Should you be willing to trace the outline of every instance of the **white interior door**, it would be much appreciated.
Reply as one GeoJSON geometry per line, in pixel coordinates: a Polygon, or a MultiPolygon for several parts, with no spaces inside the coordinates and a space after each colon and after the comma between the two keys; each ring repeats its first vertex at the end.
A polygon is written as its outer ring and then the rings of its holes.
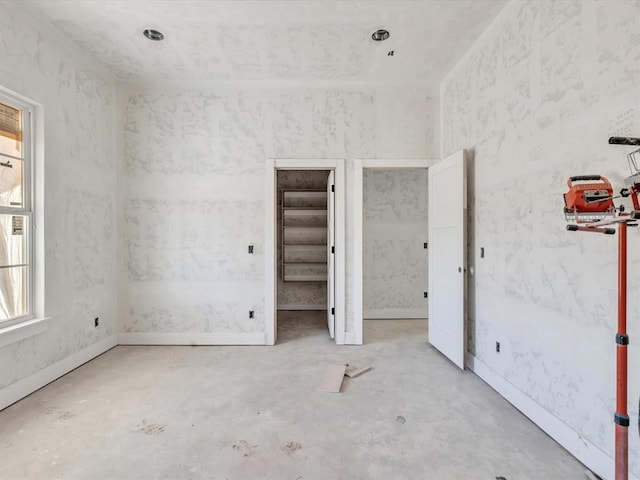
{"type": "Polygon", "coordinates": [[[466,153],[463,149],[429,168],[428,204],[429,256],[429,342],[463,370],[466,347],[466,315],[465,300],[466,256],[466,153]]]}
{"type": "Polygon", "coordinates": [[[334,171],[330,169],[327,186],[327,318],[329,331],[331,339],[335,337],[335,229],[334,222],[335,214],[334,171]]]}

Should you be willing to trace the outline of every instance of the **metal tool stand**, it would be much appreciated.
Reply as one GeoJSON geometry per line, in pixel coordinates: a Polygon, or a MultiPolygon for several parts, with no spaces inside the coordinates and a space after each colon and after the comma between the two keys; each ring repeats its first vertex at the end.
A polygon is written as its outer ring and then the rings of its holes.
{"type": "MultiPolygon", "coordinates": [[[[614,415],[615,429],[615,480],[628,480],[628,428],[630,423],[627,408],[627,351],[629,340],[627,332],[627,225],[637,226],[637,219],[629,215],[582,225],[567,225],[567,230],[574,231],[582,231],[606,234],[615,234],[615,228],[604,227],[607,225],[617,224],[618,238],[618,324],[616,336],[616,354],[617,362],[616,385],[616,410],[614,415]]],[[[640,216],[640,212],[635,212],[631,214],[640,216]]]]}
{"type": "MultiPolygon", "coordinates": [[[[615,432],[615,480],[628,480],[628,445],[629,419],[627,407],[628,363],[628,352],[629,338],[627,334],[627,233],[628,227],[636,227],[640,218],[640,172],[635,157],[640,153],[640,148],[627,155],[632,172],[632,176],[626,179],[627,187],[620,192],[621,197],[631,197],[633,204],[634,210],[628,213],[622,207],[612,212],[603,210],[601,219],[593,219],[593,212],[589,212],[591,219],[587,219],[586,215],[580,219],[580,213],[576,208],[572,211],[565,209],[568,219],[573,214],[576,223],[567,225],[567,231],[579,231],[612,235],[618,232],[618,323],[616,337],[616,409],[614,414],[615,432]]],[[[608,143],[623,145],[640,145],[640,138],[611,137],[608,143]]]]}
{"type": "Polygon", "coordinates": [[[617,374],[616,387],[616,411],[614,415],[615,429],[615,480],[626,480],[628,476],[628,442],[629,418],[627,410],[627,377],[628,371],[627,366],[629,338],[627,334],[627,231],[628,222],[621,222],[618,228],[618,330],[616,337],[617,374]]]}

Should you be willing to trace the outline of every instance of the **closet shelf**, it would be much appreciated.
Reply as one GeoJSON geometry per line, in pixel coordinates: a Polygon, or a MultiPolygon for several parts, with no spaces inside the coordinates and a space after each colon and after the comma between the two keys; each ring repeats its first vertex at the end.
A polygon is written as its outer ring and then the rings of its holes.
{"type": "Polygon", "coordinates": [[[298,266],[321,266],[326,267],[326,262],[315,262],[309,261],[311,262],[300,261],[296,261],[298,262],[286,262],[286,265],[295,267],[298,266]]]}
{"type": "Polygon", "coordinates": [[[282,224],[281,235],[282,257],[282,277],[284,282],[303,282],[326,283],[327,276],[327,192],[316,190],[284,190],[282,194],[282,224]]]}
{"type": "Polygon", "coordinates": [[[284,274],[284,282],[300,282],[327,283],[327,274],[317,275],[298,275],[284,274]]]}
{"type": "Polygon", "coordinates": [[[283,207],[284,212],[285,211],[296,211],[313,210],[326,215],[326,206],[287,206],[283,207]]]}
{"type": "Polygon", "coordinates": [[[326,231],[327,228],[326,225],[322,226],[323,225],[285,225],[284,228],[286,229],[290,229],[295,230],[293,229],[298,229],[301,231],[303,231],[311,229],[321,229],[326,231]]]}
{"type": "Polygon", "coordinates": [[[322,263],[326,262],[327,256],[327,245],[301,245],[298,244],[294,245],[283,245],[283,259],[284,263],[303,263],[307,262],[314,263],[322,263]]]}
{"type": "Polygon", "coordinates": [[[323,282],[327,280],[327,266],[326,262],[324,263],[310,262],[306,263],[298,262],[293,263],[284,263],[284,280],[287,281],[323,282]]]}
{"type": "Polygon", "coordinates": [[[326,210],[327,200],[327,195],[325,191],[303,190],[288,190],[283,192],[283,200],[282,207],[324,207],[326,210]]]}
{"type": "Polygon", "coordinates": [[[288,226],[284,226],[282,233],[282,241],[283,245],[293,246],[294,245],[325,245],[327,241],[326,227],[310,226],[294,226],[296,227],[288,226]]]}

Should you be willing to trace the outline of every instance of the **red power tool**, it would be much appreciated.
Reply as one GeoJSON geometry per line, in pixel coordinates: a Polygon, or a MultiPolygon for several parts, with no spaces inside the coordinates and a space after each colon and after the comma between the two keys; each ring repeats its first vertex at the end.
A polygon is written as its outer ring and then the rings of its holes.
{"type": "Polygon", "coordinates": [[[564,194],[565,208],[565,214],[568,218],[580,223],[587,221],[592,221],[601,219],[615,212],[615,207],[613,201],[613,189],[609,181],[605,177],[598,175],[587,175],[583,176],[571,176],[567,182],[569,188],[568,192],[564,194]]]}

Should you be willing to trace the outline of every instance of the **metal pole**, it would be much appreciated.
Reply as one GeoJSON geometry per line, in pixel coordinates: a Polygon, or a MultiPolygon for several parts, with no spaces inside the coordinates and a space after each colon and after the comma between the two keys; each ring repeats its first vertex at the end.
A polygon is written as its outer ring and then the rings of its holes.
{"type": "Polygon", "coordinates": [[[616,411],[614,416],[615,426],[615,480],[628,480],[628,436],[629,418],[627,410],[627,351],[628,339],[626,322],[627,306],[627,223],[621,222],[618,229],[618,331],[616,338],[617,373],[616,390],[616,411]]]}

